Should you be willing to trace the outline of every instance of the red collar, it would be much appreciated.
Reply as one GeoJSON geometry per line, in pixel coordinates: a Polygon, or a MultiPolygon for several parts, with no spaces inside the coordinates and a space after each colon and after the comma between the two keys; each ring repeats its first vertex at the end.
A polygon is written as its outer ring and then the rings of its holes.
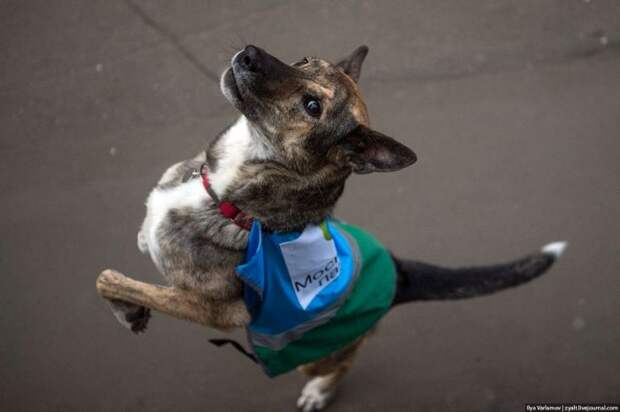
{"type": "Polygon", "coordinates": [[[236,207],[233,203],[226,201],[220,201],[212,189],[209,182],[206,164],[203,164],[200,169],[200,174],[202,178],[202,182],[205,189],[209,194],[218,204],[218,208],[221,214],[243,229],[248,231],[251,229],[254,219],[253,217],[248,216],[242,211],[236,207]]]}

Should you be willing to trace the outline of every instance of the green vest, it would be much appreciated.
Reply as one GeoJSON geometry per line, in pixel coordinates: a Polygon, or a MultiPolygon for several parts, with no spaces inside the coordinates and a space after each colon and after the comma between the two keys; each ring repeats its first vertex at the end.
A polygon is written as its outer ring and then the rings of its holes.
{"type": "Polygon", "coordinates": [[[248,328],[248,340],[258,361],[270,377],[285,373],[301,365],[316,361],[351,344],[358,338],[367,333],[390,308],[395,293],[396,281],[396,270],[390,254],[373,236],[357,227],[336,221],[332,221],[337,229],[341,230],[350,242],[358,258],[358,275],[353,280],[348,294],[326,323],[321,323],[289,341],[284,346],[278,345],[277,349],[254,337],[250,328],[248,328]]]}

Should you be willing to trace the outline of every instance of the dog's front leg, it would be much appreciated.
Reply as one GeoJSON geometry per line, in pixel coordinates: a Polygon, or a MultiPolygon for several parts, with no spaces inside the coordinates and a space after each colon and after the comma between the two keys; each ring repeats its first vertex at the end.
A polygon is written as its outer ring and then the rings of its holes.
{"type": "Polygon", "coordinates": [[[142,306],[116,299],[108,299],[108,302],[113,313],[117,320],[125,327],[135,333],[145,332],[150,316],[150,309],[142,306]]]}
{"type": "Polygon", "coordinates": [[[242,299],[238,299],[227,301],[207,299],[203,296],[188,290],[145,283],[129,278],[114,270],[104,270],[97,279],[97,289],[100,295],[110,301],[112,305],[126,314],[127,311],[120,309],[123,305],[129,312],[143,308],[146,312],[146,317],[148,321],[148,310],[154,310],[181,319],[224,330],[247,325],[250,320],[250,316],[242,299]]]}

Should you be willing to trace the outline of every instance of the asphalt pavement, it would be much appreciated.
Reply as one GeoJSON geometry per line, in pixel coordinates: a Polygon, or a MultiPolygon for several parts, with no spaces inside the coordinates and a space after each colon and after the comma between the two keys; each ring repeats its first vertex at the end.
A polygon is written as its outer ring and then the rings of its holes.
{"type": "Polygon", "coordinates": [[[330,411],[523,411],[525,402],[620,401],[620,2],[614,0],[328,1],[170,1],[166,0],[0,1],[0,256],[0,411],[291,411],[304,380],[294,373],[272,380],[232,349],[217,349],[207,342],[221,333],[155,314],[146,334],[134,336],[118,325],[94,289],[95,277],[107,266],[147,281],[161,281],[152,263],[136,249],[136,234],[143,217],[145,196],[166,167],[201,150],[237,114],[220,94],[217,79],[233,53],[246,44],[257,44],[288,62],[310,54],[334,61],[363,43],[371,47],[361,79],[373,127],[410,145],[420,157],[417,164],[399,173],[352,177],[337,210],[339,217],[369,229],[398,254],[450,266],[490,263],[522,256],[553,240],[571,242],[565,256],[543,277],[522,287],[487,297],[455,302],[413,304],[396,309],[383,320],[379,332],[364,348],[330,411]]]}

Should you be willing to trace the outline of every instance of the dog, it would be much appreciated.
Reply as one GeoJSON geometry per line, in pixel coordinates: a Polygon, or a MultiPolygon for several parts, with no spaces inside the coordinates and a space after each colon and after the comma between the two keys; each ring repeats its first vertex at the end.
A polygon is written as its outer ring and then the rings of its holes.
{"type": "MultiPolygon", "coordinates": [[[[170,285],[196,292],[217,309],[210,320],[211,326],[223,330],[249,326],[253,319],[248,317],[247,292],[252,290],[239,275],[239,268],[246,260],[251,239],[259,223],[258,235],[305,233],[311,228],[322,242],[329,242],[340,223],[329,221],[349,175],[397,171],[414,163],[417,157],[412,150],[390,137],[370,128],[368,111],[357,83],[369,48],[362,46],[336,64],[315,57],[305,57],[290,66],[258,47],[250,45],[235,54],[221,77],[221,92],[240,113],[240,117],[213,140],[205,151],[188,160],[173,165],[165,172],[146,200],[147,213],[138,235],[138,249],[148,254],[170,285]],[[324,231],[325,239],[321,240],[319,228],[324,231]],[[325,221],[332,222],[326,230],[325,221]]],[[[566,242],[554,242],[534,253],[513,262],[483,267],[451,269],[399,258],[380,250],[381,255],[393,270],[394,278],[375,272],[374,277],[392,282],[381,289],[390,290],[388,307],[412,301],[468,298],[491,293],[530,281],[545,272],[563,252],[566,242]]],[[[304,411],[320,410],[326,407],[364,340],[372,333],[375,325],[371,325],[345,345],[298,367],[308,378],[296,405],[304,411]]],[[[147,308],[120,301],[110,301],[114,312],[120,322],[134,332],[144,332],[151,314],[147,308]]],[[[337,275],[320,279],[330,284],[337,275]]],[[[294,284],[305,286],[315,277],[294,284]]]]}

